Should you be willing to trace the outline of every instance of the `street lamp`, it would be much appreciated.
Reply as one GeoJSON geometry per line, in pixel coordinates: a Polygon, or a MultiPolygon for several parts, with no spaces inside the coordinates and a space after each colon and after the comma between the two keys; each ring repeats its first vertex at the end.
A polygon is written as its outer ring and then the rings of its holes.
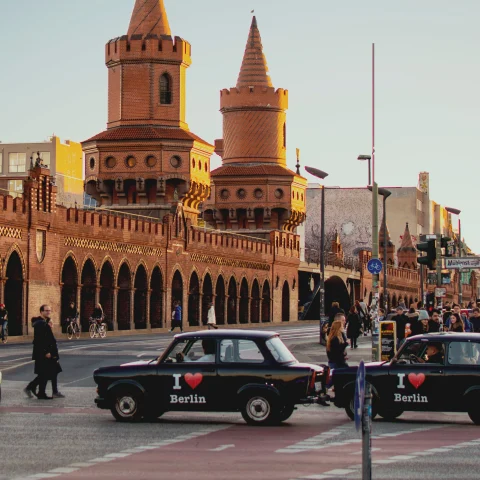
{"type": "MultiPolygon", "coordinates": [[[[325,186],[322,185],[321,214],[320,250],[320,289],[319,293],[320,311],[320,344],[322,341],[321,321],[325,314],[325,260],[324,256],[325,242],[325,186]]],[[[329,174],[316,168],[306,166],[305,169],[311,175],[324,180],[329,174]]]]}
{"type": "MultiPolygon", "coordinates": [[[[383,244],[384,250],[383,254],[384,266],[384,282],[383,302],[382,306],[386,311],[387,305],[387,244],[387,236],[386,213],[386,199],[391,195],[391,191],[381,187],[378,187],[378,194],[383,195],[383,223],[384,233],[383,244]]],[[[369,186],[368,188],[371,192],[374,187],[369,186]]]]}
{"type": "MultiPolygon", "coordinates": [[[[462,242],[461,235],[461,223],[460,216],[461,210],[451,207],[446,207],[445,210],[450,213],[458,216],[458,256],[460,259],[461,255],[462,242]]],[[[461,308],[463,300],[462,283],[461,275],[461,271],[459,268],[458,277],[458,302],[461,308]]]]}
{"type": "Polygon", "coordinates": [[[368,161],[368,185],[371,185],[371,155],[359,155],[357,158],[357,160],[362,161],[368,161]]]}

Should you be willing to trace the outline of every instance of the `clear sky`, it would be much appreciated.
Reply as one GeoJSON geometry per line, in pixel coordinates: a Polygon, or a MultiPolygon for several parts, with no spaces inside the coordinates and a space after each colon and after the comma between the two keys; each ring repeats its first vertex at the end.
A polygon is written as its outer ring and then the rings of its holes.
{"type": "MultiPolygon", "coordinates": [[[[301,163],[319,168],[329,173],[326,184],[332,186],[361,186],[367,183],[367,164],[356,160],[358,153],[371,153],[371,43],[376,44],[376,163],[378,184],[385,186],[415,186],[420,171],[430,171],[431,198],[439,203],[461,209],[462,234],[473,250],[480,253],[480,225],[477,212],[480,109],[479,27],[480,0],[404,0],[400,1],[370,0],[304,0],[295,2],[290,0],[164,0],[173,33],[192,43],[193,64],[188,71],[187,120],[192,131],[211,143],[222,136],[219,90],[235,86],[251,21],[251,9],[255,10],[273,85],[289,90],[288,133],[288,164],[294,170],[296,146],[301,149],[301,163]]],[[[0,139],[3,143],[43,140],[54,133],[63,139],[81,141],[105,129],[107,116],[107,70],[104,64],[104,45],[110,39],[126,33],[135,0],[0,0],[0,139]]],[[[211,167],[221,164],[216,156],[211,167]]]]}

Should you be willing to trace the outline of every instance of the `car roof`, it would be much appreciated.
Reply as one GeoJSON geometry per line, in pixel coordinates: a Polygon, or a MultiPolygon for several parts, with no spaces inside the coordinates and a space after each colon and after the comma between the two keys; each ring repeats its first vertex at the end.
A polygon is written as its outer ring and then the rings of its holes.
{"type": "Polygon", "coordinates": [[[198,331],[179,334],[175,335],[174,339],[202,338],[226,338],[224,337],[233,338],[255,338],[266,339],[270,338],[274,336],[278,336],[278,333],[274,331],[258,330],[225,329],[219,329],[214,330],[198,331]]]}
{"type": "Polygon", "coordinates": [[[445,341],[476,341],[480,342],[480,333],[470,333],[448,332],[436,332],[434,333],[429,333],[410,337],[406,340],[409,341],[414,339],[416,340],[423,339],[431,341],[436,341],[440,342],[445,341]]]}

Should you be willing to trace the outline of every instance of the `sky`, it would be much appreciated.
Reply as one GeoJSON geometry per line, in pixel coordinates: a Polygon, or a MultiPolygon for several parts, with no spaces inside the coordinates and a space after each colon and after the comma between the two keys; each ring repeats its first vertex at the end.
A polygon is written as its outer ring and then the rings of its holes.
{"type": "MultiPolygon", "coordinates": [[[[478,59],[480,4],[479,0],[403,0],[399,2],[380,0],[344,0],[338,3],[327,0],[250,0],[244,3],[233,0],[164,0],[172,33],[191,42],[193,62],[187,73],[187,120],[190,130],[211,143],[222,136],[222,119],[219,110],[219,90],[235,86],[251,22],[251,10],[255,11],[272,80],[274,87],[289,89],[287,152],[289,169],[295,170],[295,149],[300,147],[302,171],[311,182],[317,181],[302,170],[307,165],[329,172],[325,185],[346,187],[367,185],[367,162],[356,161],[358,154],[370,154],[372,144],[371,45],[375,42],[375,135],[376,181],[382,186],[416,186],[420,171],[430,171],[430,198],[441,204],[461,209],[462,235],[474,252],[480,252],[480,224],[476,210],[479,171],[478,134],[480,123],[480,64],[478,59]]],[[[104,63],[104,46],[107,40],[127,33],[134,0],[0,0],[0,140],[4,143],[45,140],[54,133],[63,140],[82,141],[105,129],[107,117],[107,70],[104,63]]],[[[212,158],[212,169],[221,164],[220,157],[212,158]]]]}

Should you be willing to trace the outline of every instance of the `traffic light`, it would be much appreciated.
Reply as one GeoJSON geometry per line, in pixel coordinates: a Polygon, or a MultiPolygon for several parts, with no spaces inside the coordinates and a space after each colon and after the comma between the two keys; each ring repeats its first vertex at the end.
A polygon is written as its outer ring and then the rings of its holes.
{"type": "Polygon", "coordinates": [[[428,293],[426,296],[426,307],[429,314],[431,316],[435,307],[435,294],[433,293],[428,293]]]}
{"type": "Polygon", "coordinates": [[[451,238],[442,236],[441,242],[441,246],[445,253],[444,254],[445,257],[451,257],[455,255],[455,243],[451,238]]]}
{"type": "Polygon", "coordinates": [[[426,252],[426,255],[417,257],[417,262],[421,265],[426,265],[429,270],[434,270],[436,265],[436,239],[431,239],[426,242],[418,243],[416,249],[421,252],[426,252]]]}

